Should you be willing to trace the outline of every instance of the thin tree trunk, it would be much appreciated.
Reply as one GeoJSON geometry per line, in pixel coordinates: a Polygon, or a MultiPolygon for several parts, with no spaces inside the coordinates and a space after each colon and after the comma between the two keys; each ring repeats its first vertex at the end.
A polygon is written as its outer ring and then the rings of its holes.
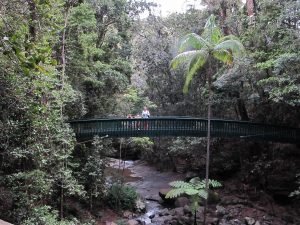
{"type": "Polygon", "coordinates": [[[32,0],[27,0],[27,3],[29,7],[30,15],[29,27],[30,39],[31,42],[35,42],[36,38],[36,24],[37,18],[36,9],[36,5],[34,1],[32,0]]]}
{"type": "Polygon", "coordinates": [[[90,211],[92,211],[93,207],[93,188],[91,188],[90,199],[90,211]]]}
{"type": "MultiPolygon", "coordinates": [[[[209,60],[208,77],[208,114],[207,121],[208,119],[207,128],[207,142],[206,161],[206,169],[205,186],[205,190],[207,193],[208,195],[209,189],[209,172],[210,154],[210,148],[211,130],[211,100],[212,95],[211,86],[211,73],[212,75],[211,68],[211,63],[209,60]]],[[[204,225],[206,224],[206,220],[207,208],[208,202],[206,198],[205,202],[204,215],[204,225]]]]}
{"type": "MultiPolygon", "coordinates": [[[[64,18],[64,27],[62,37],[61,55],[61,64],[62,68],[61,75],[61,90],[65,89],[64,88],[65,80],[66,62],[66,55],[65,51],[66,41],[66,30],[71,7],[73,6],[71,4],[70,7],[69,5],[65,11],[64,18]]],[[[61,115],[61,118],[63,118],[63,105],[62,103],[60,111],[61,115]]]]}
{"type": "Polygon", "coordinates": [[[64,203],[63,205],[64,201],[64,193],[63,182],[62,185],[61,189],[60,204],[60,219],[62,220],[64,215],[63,210],[64,203]]]}

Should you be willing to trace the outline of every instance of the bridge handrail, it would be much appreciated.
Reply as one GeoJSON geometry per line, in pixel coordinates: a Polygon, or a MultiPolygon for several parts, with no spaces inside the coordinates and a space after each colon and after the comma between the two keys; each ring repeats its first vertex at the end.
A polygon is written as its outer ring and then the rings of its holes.
{"type": "MultiPolygon", "coordinates": [[[[119,137],[166,136],[182,136],[205,137],[207,132],[207,128],[208,122],[206,118],[181,117],[175,116],[161,117],[142,118],[100,118],[77,120],[69,121],[76,134],[76,137],[80,137],[91,138],[96,135],[108,135],[112,137],[119,137]]],[[[223,137],[259,139],[280,141],[289,142],[300,142],[300,128],[296,128],[279,125],[266,124],[246,121],[241,121],[218,119],[213,118],[211,121],[211,135],[214,137],[223,137]]]]}
{"type": "MultiPolygon", "coordinates": [[[[103,121],[107,122],[112,121],[128,121],[149,120],[184,120],[203,121],[207,121],[207,118],[195,117],[189,117],[185,116],[181,117],[176,116],[158,116],[160,117],[140,118],[123,118],[119,117],[115,118],[99,118],[87,119],[71,120],[67,122],[71,123],[84,122],[91,123],[99,121],[103,121]]],[[[241,121],[225,119],[213,118],[210,120],[213,122],[228,122],[232,123],[258,125],[268,127],[285,128],[299,130],[300,132],[300,128],[286,126],[286,125],[271,124],[258,122],[246,121],[241,121]]]]}

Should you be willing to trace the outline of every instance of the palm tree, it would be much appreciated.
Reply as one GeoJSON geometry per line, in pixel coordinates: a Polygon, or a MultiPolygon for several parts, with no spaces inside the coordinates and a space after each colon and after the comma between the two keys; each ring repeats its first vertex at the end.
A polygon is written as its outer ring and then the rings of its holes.
{"type": "MultiPolygon", "coordinates": [[[[208,117],[207,140],[206,165],[205,189],[208,194],[209,187],[209,173],[210,151],[210,145],[211,133],[210,129],[211,119],[211,101],[212,93],[211,89],[212,79],[212,60],[216,59],[228,65],[232,65],[236,56],[244,52],[244,48],[240,41],[234,35],[223,36],[220,29],[215,22],[215,16],[211,15],[205,24],[204,31],[201,36],[194,33],[191,33],[185,36],[179,47],[179,53],[171,62],[171,68],[176,69],[179,65],[183,64],[187,66],[187,70],[185,82],[183,90],[184,94],[188,92],[188,87],[194,76],[199,74],[200,69],[207,65],[208,99],[208,112],[207,117],[208,117]]],[[[204,223],[205,221],[205,215],[204,217],[204,223]]]]}

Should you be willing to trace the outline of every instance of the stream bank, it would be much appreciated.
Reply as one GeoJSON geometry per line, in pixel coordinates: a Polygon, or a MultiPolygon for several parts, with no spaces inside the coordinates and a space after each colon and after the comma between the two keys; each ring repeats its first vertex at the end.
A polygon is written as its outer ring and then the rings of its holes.
{"type": "MultiPolygon", "coordinates": [[[[217,191],[219,195],[219,201],[209,205],[207,224],[222,225],[284,225],[289,224],[293,225],[300,224],[300,210],[291,206],[283,206],[276,203],[272,198],[262,191],[258,192],[255,190],[241,184],[240,180],[232,178],[232,179],[222,182],[223,188],[217,191]]],[[[153,166],[144,161],[126,161],[119,164],[119,160],[113,160],[112,167],[116,169],[121,165],[120,170],[123,174],[126,183],[135,188],[146,202],[146,213],[142,215],[137,215],[130,212],[124,212],[123,219],[127,220],[127,224],[131,225],[144,224],[156,225],[169,224],[175,225],[180,224],[193,224],[193,216],[189,208],[186,204],[186,199],[182,198],[181,200],[177,201],[176,205],[165,205],[158,193],[169,188],[169,182],[176,180],[181,180],[185,178],[185,174],[177,173],[170,171],[159,171],[153,166]]],[[[102,219],[102,224],[110,224],[114,225],[118,221],[116,215],[110,215],[106,217],[104,222],[102,219]]],[[[203,221],[203,206],[197,211],[197,221],[203,221]]]]}

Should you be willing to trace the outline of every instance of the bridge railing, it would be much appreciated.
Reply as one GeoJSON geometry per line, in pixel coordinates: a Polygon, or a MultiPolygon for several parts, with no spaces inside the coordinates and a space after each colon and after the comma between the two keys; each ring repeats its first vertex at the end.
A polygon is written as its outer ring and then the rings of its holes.
{"type": "MultiPolygon", "coordinates": [[[[129,118],[103,119],[79,120],[70,122],[70,123],[76,134],[77,138],[84,139],[91,138],[96,135],[101,136],[121,137],[156,136],[186,136],[205,137],[207,132],[207,119],[184,117],[154,117],[145,119],[141,118],[127,119],[129,118]]],[[[249,122],[228,120],[212,119],[211,122],[211,133],[212,137],[229,137],[236,138],[257,139],[294,142],[299,141],[300,129],[281,126],[249,122]]]]}

